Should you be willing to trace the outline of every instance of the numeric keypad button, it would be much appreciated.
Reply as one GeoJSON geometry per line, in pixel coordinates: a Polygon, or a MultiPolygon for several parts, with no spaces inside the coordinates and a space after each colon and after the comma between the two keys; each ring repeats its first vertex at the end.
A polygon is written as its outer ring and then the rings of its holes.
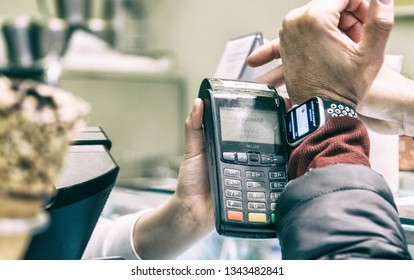
{"type": "Polygon", "coordinates": [[[226,197],[232,198],[236,198],[241,199],[242,197],[242,192],[237,190],[234,190],[228,189],[224,191],[226,192],[225,193],[226,197]]]}
{"type": "Polygon", "coordinates": [[[224,171],[224,176],[235,177],[241,177],[241,171],[237,169],[235,169],[225,168],[224,171]]]}

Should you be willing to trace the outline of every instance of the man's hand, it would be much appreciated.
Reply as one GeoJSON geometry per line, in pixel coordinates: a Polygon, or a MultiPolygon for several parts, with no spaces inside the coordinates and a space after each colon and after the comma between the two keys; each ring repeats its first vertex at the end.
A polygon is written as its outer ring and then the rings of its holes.
{"type": "Polygon", "coordinates": [[[355,107],[363,99],[370,88],[384,60],[385,47],[393,24],[393,8],[392,1],[382,0],[372,0],[369,6],[364,0],[315,0],[302,7],[291,11],[285,18],[279,34],[281,40],[275,40],[261,47],[248,58],[248,63],[253,66],[258,66],[272,59],[281,57],[284,64],[267,75],[257,79],[262,82],[269,82],[277,87],[284,81],[293,104],[297,104],[317,95],[323,98],[345,102],[355,107]],[[381,2],[391,2],[386,4],[381,2]]]}

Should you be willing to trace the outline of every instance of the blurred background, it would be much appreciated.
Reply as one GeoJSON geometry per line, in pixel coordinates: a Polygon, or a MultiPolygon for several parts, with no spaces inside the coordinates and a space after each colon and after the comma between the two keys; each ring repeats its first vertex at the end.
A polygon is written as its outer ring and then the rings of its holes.
{"type": "MultiPolygon", "coordinates": [[[[308,2],[304,0],[279,1],[271,0],[175,0],[24,0],[12,1],[0,0],[0,17],[3,33],[0,39],[0,70],[26,76],[35,75],[38,68],[47,73],[47,81],[82,97],[93,106],[89,125],[102,127],[113,144],[111,153],[121,168],[117,185],[103,214],[109,217],[113,217],[156,205],[173,192],[183,149],[183,125],[198,91],[201,79],[213,76],[226,44],[227,40],[254,32],[261,32],[265,38],[270,40],[276,37],[284,16],[291,10],[308,2]],[[34,36],[38,42],[34,47],[28,39],[34,36]]],[[[414,74],[414,1],[395,0],[397,6],[395,25],[388,45],[387,54],[402,56],[402,71],[414,74]]],[[[215,242],[217,247],[211,252],[196,250],[185,257],[194,258],[279,258],[279,252],[275,242],[228,240],[214,235],[204,243],[215,242]]],[[[413,164],[406,160],[401,168],[401,157],[413,158],[414,147],[404,139],[395,138],[389,139],[380,139],[379,143],[390,145],[393,153],[386,161],[386,172],[390,172],[390,182],[396,194],[406,186],[413,186],[413,164]],[[402,187],[400,177],[401,173],[404,178],[402,187]]]]}
{"type": "MultiPolygon", "coordinates": [[[[83,32],[73,32],[64,54],[63,72],[59,83],[60,87],[69,90],[90,102],[93,108],[89,124],[101,126],[113,141],[112,153],[121,166],[120,178],[137,176],[136,172],[146,172],[153,169],[151,165],[158,162],[174,165],[177,161],[176,156],[183,153],[183,123],[191,108],[193,99],[197,96],[200,82],[203,78],[213,76],[225,46],[226,40],[257,31],[262,32],[265,38],[272,39],[277,35],[281,20],[289,10],[306,2],[297,0],[284,3],[277,1],[255,1],[241,0],[219,1],[182,0],[178,1],[152,0],[30,0],[9,1],[0,0],[2,22],[9,24],[11,19],[15,21],[23,15],[30,16],[30,20],[52,21],[56,18],[63,18],[70,28],[85,27],[105,40],[107,45],[83,32]]],[[[7,52],[3,43],[1,53],[3,63],[7,62],[7,52]]],[[[69,28],[53,21],[56,26],[50,29],[59,30],[69,28]]],[[[163,172],[161,166],[157,172],[163,172]]]]}
{"type": "MultiPolygon", "coordinates": [[[[152,172],[141,166],[143,159],[148,167],[160,158],[167,164],[176,164],[176,156],[181,155],[183,146],[183,123],[198,92],[199,84],[203,78],[213,76],[228,39],[259,31],[269,40],[276,37],[284,15],[292,9],[305,4],[306,0],[279,1],[265,0],[250,1],[246,0],[212,0],[208,1],[196,0],[169,1],[165,0],[26,0],[12,1],[0,0],[0,16],[3,23],[16,25],[16,18],[29,17],[31,21],[40,21],[56,33],[69,28],[75,29],[66,45],[55,48],[60,55],[64,52],[63,70],[59,86],[85,98],[93,107],[90,124],[103,127],[114,143],[112,152],[121,166],[120,177],[136,177],[136,172],[152,172]],[[99,36],[99,40],[82,31],[86,28],[99,36]],[[52,21],[57,18],[63,19],[65,23],[52,21]]],[[[413,33],[414,15],[406,8],[397,13],[396,21],[388,47],[387,54],[403,55],[402,71],[414,74],[414,38],[413,33]]],[[[0,46],[0,65],[9,61],[4,41],[0,46]]],[[[54,40],[60,37],[54,34],[54,40]]]]}

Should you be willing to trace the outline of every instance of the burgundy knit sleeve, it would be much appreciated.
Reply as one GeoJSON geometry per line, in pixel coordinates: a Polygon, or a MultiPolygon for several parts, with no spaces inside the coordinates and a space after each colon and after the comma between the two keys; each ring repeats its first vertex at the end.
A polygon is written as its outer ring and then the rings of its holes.
{"type": "Polygon", "coordinates": [[[289,162],[289,179],[291,180],[302,175],[310,169],[341,163],[352,164],[361,164],[366,166],[370,166],[369,157],[370,143],[368,133],[363,123],[359,119],[348,117],[339,117],[335,118],[330,118],[322,128],[307,138],[297,147],[293,150],[289,162]]]}

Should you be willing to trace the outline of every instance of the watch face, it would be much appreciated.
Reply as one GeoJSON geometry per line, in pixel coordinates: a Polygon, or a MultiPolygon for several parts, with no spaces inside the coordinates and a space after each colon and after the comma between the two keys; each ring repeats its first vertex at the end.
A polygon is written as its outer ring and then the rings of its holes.
{"type": "Polygon", "coordinates": [[[320,128],[321,122],[321,115],[324,115],[320,108],[320,102],[323,101],[316,97],[310,99],[304,103],[301,104],[291,110],[287,114],[286,120],[287,124],[287,140],[290,145],[295,145],[301,142],[302,140],[315,131],[320,128]]]}

